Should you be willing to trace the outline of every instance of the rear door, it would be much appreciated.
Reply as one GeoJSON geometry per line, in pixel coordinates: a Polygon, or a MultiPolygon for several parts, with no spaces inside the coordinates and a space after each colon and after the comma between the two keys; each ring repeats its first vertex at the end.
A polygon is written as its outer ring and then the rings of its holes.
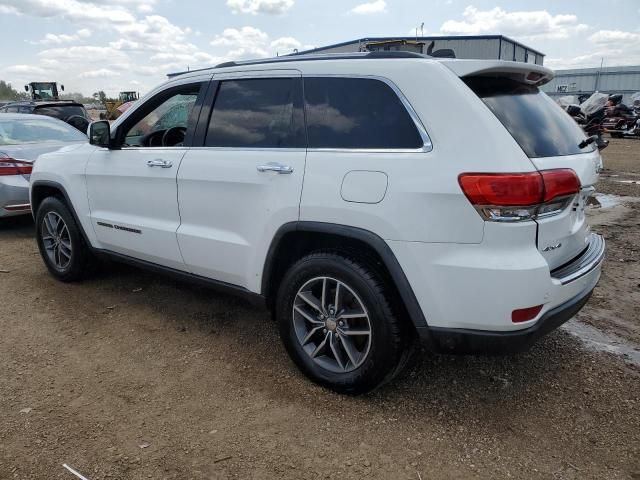
{"type": "Polygon", "coordinates": [[[293,70],[279,70],[275,72],[245,72],[233,74],[216,74],[209,89],[210,94],[199,120],[196,136],[199,143],[187,152],[178,172],[178,194],[181,222],[178,232],[178,241],[187,267],[192,273],[243,287],[258,292],[267,250],[278,228],[285,223],[298,220],[306,153],[300,72],[293,70]]]}
{"type": "Polygon", "coordinates": [[[573,119],[535,85],[524,82],[520,79],[494,73],[490,76],[471,76],[463,79],[502,123],[538,170],[561,169],[572,169],[577,175],[581,184],[581,191],[561,213],[547,216],[541,213],[537,219],[538,226],[537,245],[552,270],[574,258],[586,248],[589,241],[590,229],[585,217],[585,207],[587,199],[593,192],[602,163],[600,155],[594,143],[582,144],[586,137],[573,119]]]}

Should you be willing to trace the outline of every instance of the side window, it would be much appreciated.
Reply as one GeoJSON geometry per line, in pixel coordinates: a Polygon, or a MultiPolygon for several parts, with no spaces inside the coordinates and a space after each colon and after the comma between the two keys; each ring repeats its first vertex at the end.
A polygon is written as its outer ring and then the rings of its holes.
{"type": "MultiPolygon", "coordinates": [[[[191,112],[196,101],[203,83],[197,83],[173,90],[168,97],[163,99],[145,114],[145,110],[141,111],[144,117],[139,120],[124,133],[124,145],[142,147],[161,147],[182,146],[187,133],[187,129],[193,128],[189,121],[191,112]]],[[[150,102],[154,102],[153,98],[150,102]]]]}
{"type": "Polygon", "coordinates": [[[304,137],[301,86],[300,78],[261,78],[255,79],[225,80],[220,82],[209,124],[205,142],[205,146],[218,147],[259,148],[296,148],[305,146],[304,137]]]}
{"type": "Polygon", "coordinates": [[[309,148],[381,149],[415,149],[423,146],[423,141],[412,118],[399,98],[392,88],[381,80],[360,78],[307,77],[304,80],[304,87],[308,142],[309,148]]]}
{"type": "Polygon", "coordinates": [[[18,107],[16,106],[9,106],[11,107],[6,107],[6,110],[4,110],[8,113],[17,113],[18,111],[18,107]]]}

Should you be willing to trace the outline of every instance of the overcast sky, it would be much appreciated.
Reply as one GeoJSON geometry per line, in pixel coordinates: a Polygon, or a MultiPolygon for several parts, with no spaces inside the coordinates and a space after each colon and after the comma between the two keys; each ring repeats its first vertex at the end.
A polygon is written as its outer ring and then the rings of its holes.
{"type": "Polygon", "coordinates": [[[90,94],[100,89],[112,96],[121,90],[138,90],[144,92],[165,79],[165,73],[212,65],[225,60],[262,57],[369,36],[407,35],[423,22],[425,34],[469,35],[474,34],[501,34],[512,37],[546,54],[545,65],[555,68],[599,65],[603,56],[605,66],[640,64],[640,0],[555,0],[517,1],[473,0],[261,0],[0,0],[0,78],[19,88],[30,80],[54,80],[65,84],[66,91],[90,94]]]}

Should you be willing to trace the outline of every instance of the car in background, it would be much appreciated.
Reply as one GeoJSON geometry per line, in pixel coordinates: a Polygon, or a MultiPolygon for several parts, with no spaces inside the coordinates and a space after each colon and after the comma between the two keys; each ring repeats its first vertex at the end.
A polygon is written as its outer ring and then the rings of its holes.
{"type": "Polygon", "coordinates": [[[19,113],[34,114],[52,117],[63,121],[69,124],[86,135],[87,128],[92,119],[83,105],[74,101],[57,100],[49,101],[42,101],[26,100],[10,103],[0,108],[0,113],[19,113]]]}
{"type": "Polygon", "coordinates": [[[32,168],[34,162],[40,154],[52,152],[66,146],[87,143],[87,136],[68,124],[56,119],[45,116],[28,114],[14,114],[0,113],[0,218],[15,215],[27,214],[31,212],[29,200],[29,181],[32,168]]]}

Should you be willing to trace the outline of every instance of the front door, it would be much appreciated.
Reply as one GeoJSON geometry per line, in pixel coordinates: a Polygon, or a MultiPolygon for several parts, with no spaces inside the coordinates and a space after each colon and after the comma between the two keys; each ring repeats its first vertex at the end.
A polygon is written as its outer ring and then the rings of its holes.
{"type": "Polygon", "coordinates": [[[138,107],[119,126],[114,133],[119,149],[100,148],[91,156],[86,169],[87,186],[92,222],[100,248],[160,265],[183,270],[184,265],[177,242],[176,235],[180,220],[177,198],[176,174],[193,136],[193,126],[197,117],[195,106],[199,95],[203,96],[208,82],[204,80],[198,81],[191,79],[189,83],[177,84],[164,89],[138,107]]]}
{"type": "Polygon", "coordinates": [[[209,90],[209,98],[202,110],[198,127],[199,136],[204,137],[200,146],[193,146],[183,160],[178,175],[178,194],[182,222],[178,232],[178,240],[187,267],[192,273],[243,287],[259,293],[263,265],[269,245],[277,229],[283,224],[298,220],[300,198],[305,165],[306,147],[302,101],[301,77],[299,72],[281,70],[276,72],[247,72],[240,74],[215,74],[209,90]]]}

